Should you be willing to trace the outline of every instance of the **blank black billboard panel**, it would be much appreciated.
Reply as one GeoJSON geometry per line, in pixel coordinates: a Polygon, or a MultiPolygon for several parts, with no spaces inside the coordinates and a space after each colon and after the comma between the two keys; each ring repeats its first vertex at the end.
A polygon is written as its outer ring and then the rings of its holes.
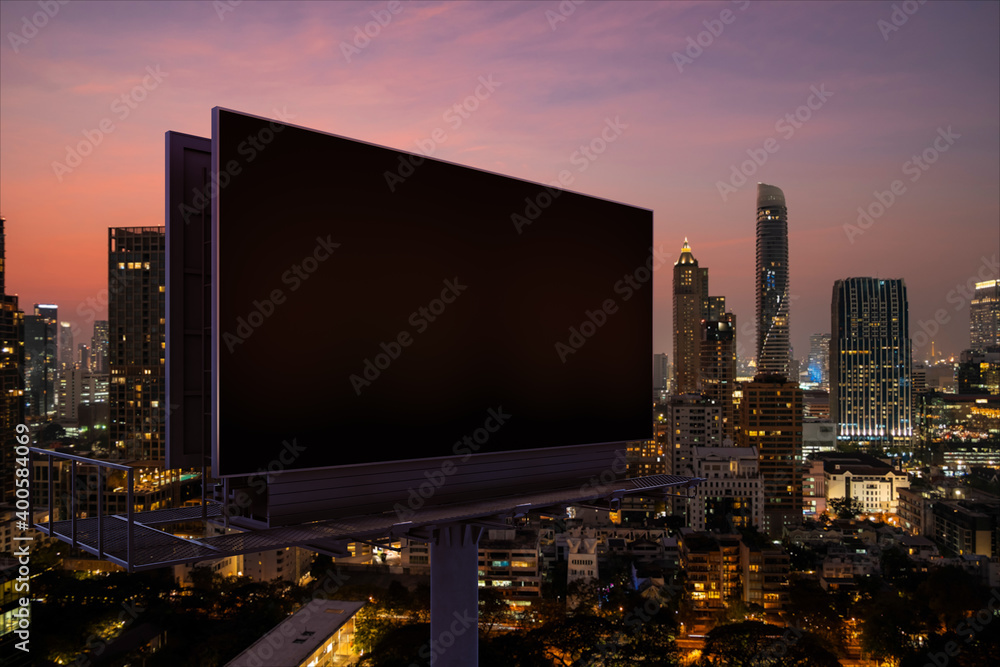
{"type": "Polygon", "coordinates": [[[213,110],[213,190],[216,222],[213,245],[214,466],[219,475],[316,468],[647,439],[651,434],[649,402],[653,288],[649,276],[652,217],[651,211],[217,108],[213,110]]]}

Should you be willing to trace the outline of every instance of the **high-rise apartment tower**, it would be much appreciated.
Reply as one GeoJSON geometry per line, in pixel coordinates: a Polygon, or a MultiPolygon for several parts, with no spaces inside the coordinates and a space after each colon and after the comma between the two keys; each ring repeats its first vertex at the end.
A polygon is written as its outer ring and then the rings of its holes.
{"type": "Polygon", "coordinates": [[[787,208],[783,191],[772,185],[758,183],[757,197],[756,254],[757,372],[761,374],[774,374],[788,378],[790,355],[789,320],[790,293],[789,286],[787,208]]]}

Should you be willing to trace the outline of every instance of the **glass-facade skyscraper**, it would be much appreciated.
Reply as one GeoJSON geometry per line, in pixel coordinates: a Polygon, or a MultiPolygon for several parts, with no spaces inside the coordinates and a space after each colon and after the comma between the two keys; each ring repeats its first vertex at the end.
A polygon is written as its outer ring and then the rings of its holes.
{"type": "Polygon", "coordinates": [[[56,405],[56,383],[58,372],[57,358],[58,308],[55,304],[35,304],[33,314],[25,317],[26,402],[28,415],[34,418],[43,418],[54,414],[56,405]]]}
{"type": "Polygon", "coordinates": [[[757,373],[789,376],[790,345],[789,330],[789,300],[788,238],[786,201],[782,190],[775,186],[758,183],[757,194],[756,261],[757,373]]]}
{"type": "Polygon", "coordinates": [[[829,346],[831,337],[829,333],[819,333],[810,335],[810,349],[808,365],[809,381],[818,384],[820,388],[825,390],[829,388],[829,346]]]}
{"type": "Polygon", "coordinates": [[[109,327],[110,331],[109,362],[110,441],[112,449],[126,459],[162,464],[165,459],[165,304],[165,227],[160,227],[109,228],[109,327]]]}
{"type": "Polygon", "coordinates": [[[98,320],[94,322],[91,349],[91,357],[94,372],[102,374],[108,374],[109,340],[109,324],[107,320],[98,320]]]}
{"type": "Polygon", "coordinates": [[[1000,281],[995,279],[976,283],[974,296],[970,305],[970,341],[972,349],[987,349],[1000,346],[1000,281]]]}
{"type": "Polygon", "coordinates": [[[833,289],[832,310],[832,330],[830,346],[830,397],[831,419],[836,426],[838,440],[885,445],[909,445],[913,436],[911,343],[908,333],[908,310],[906,286],[902,279],[850,278],[836,281],[833,289]]]}

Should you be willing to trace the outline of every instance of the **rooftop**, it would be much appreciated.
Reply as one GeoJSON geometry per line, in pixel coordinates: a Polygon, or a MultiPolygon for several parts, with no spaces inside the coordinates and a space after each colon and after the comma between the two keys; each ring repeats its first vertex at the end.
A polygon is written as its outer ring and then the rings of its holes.
{"type": "Polygon", "coordinates": [[[324,642],[331,637],[364,606],[365,602],[314,599],[283,621],[228,663],[226,667],[257,667],[263,663],[271,667],[297,667],[324,642]]]}
{"type": "Polygon", "coordinates": [[[824,464],[824,471],[831,474],[842,474],[849,472],[853,475],[885,475],[893,470],[892,466],[870,455],[862,453],[823,452],[816,455],[814,460],[822,460],[824,464]]]}

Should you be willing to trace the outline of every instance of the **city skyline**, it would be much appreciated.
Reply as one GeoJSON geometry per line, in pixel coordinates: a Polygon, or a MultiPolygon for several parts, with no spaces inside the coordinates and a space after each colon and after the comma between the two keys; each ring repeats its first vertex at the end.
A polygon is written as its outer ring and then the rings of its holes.
{"type": "MultiPolygon", "coordinates": [[[[755,182],[775,183],[788,196],[793,344],[797,360],[807,357],[809,335],[829,331],[828,293],[836,280],[859,276],[904,279],[910,294],[911,338],[924,331],[927,344],[914,346],[915,360],[928,356],[930,345],[954,355],[968,345],[970,284],[998,276],[998,84],[997,5],[934,2],[895,16],[892,3],[741,3],[486,3],[182,4],[70,3],[37,20],[38,3],[3,3],[0,121],[0,213],[7,218],[8,286],[25,303],[56,303],[62,320],[77,324],[76,340],[89,340],[93,321],[107,319],[105,241],[108,227],[163,225],[163,132],[173,130],[208,136],[211,106],[220,105],[528,180],[554,182],[566,171],[568,189],[655,210],[654,246],[673,259],[687,236],[701,263],[713,269],[713,289],[738,317],[741,357],[753,351],[755,182]]],[[[659,270],[654,277],[654,352],[672,353],[671,273],[659,270]]]]}

